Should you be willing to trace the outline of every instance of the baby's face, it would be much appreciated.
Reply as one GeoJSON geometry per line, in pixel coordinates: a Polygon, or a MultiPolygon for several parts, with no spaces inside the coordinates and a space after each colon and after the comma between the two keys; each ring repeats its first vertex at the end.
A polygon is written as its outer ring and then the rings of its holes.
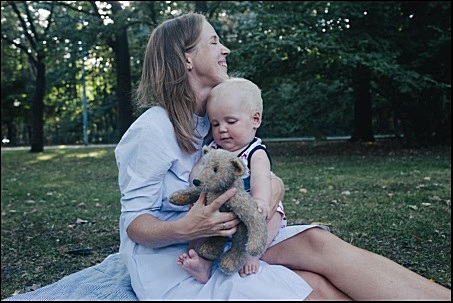
{"type": "Polygon", "coordinates": [[[210,97],[207,104],[207,111],[212,131],[213,138],[217,144],[223,148],[232,152],[240,151],[249,144],[254,137],[261,121],[261,116],[257,119],[256,115],[252,112],[245,95],[239,91],[229,90],[225,90],[210,97]]]}

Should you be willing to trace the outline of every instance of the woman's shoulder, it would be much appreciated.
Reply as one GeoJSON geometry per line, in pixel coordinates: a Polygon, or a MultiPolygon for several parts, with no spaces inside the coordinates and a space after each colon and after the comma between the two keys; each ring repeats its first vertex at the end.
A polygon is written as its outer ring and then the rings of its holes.
{"type": "Polygon", "coordinates": [[[145,121],[149,123],[151,123],[157,121],[170,121],[169,118],[168,114],[166,110],[160,106],[154,106],[149,108],[141,114],[138,117],[136,121],[145,121]],[[152,117],[153,118],[152,120],[148,119],[152,117]]]}
{"type": "Polygon", "coordinates": [[[154,131],[164,131],[173,130],[173,126],[165,109],[159,106],[155,106],[148,109],[137,117],[130,127],[132,129],[151,129],[154,131]]]}
{"type": "Polygon", "coordinates": [[[156,106],[148,109],[144,112],[134,121],[123,135],[118,145],[123,145],[125,144],[130,145],[134,142],[139,145],[148,144],[154,144],[157,142],[165,142],[174,137],[174,129],[166,111],[162,107],[156,106]]]}

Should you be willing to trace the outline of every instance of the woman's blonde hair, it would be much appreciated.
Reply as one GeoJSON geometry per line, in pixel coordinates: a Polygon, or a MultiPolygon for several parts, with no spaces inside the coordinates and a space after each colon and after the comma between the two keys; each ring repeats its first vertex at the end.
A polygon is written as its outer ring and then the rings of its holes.
{"type": "Polygon", "coordinates": [[[189,13],[178,17],[164,21],[152,31],[148,41],[145,53],[141,79],[135,93],[135,101],[138,107],[149,107],[155,105],[160,105],[166,110],[175,129],[177,139],[181,147],[188,153],[192,153],[197,150],[194,144],[199,135],[195,132],[195,128],[193,116],[195,112],[196,96],[189,83],[187,70],[185,53],[193,51],[200,38],[203,23],[206,19],[204,15],[197,13],[189,13]]]}

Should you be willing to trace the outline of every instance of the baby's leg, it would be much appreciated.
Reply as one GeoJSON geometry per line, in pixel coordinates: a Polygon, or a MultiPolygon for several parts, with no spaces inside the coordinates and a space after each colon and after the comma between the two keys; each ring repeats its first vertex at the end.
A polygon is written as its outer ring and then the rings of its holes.
{"type": "Polygon", "coordinates": [[[212,261],[205,259],[201,257],[196,253],[194,249],[190,249],[188,253],[184,253],[177,258],[177,264],[181,266],[187,273],[195,278],[199,282],[203,284],[207,283],[209,279],[212,265],[212,261]]]}

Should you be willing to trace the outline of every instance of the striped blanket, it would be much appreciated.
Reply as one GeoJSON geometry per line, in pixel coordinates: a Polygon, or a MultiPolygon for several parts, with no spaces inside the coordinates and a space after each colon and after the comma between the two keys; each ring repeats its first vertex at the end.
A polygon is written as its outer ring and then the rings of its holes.
{"type": "Polygon", "coordinates": [[[138,301],[131,286],[129,275],[125,266],[121,260],[118,253],[116,253],[109,256],[101,263],[66,276],[54,283],[29,292],[14,295],[2,301],[100,301],[104,300],[111,301],[138,301]]]}

